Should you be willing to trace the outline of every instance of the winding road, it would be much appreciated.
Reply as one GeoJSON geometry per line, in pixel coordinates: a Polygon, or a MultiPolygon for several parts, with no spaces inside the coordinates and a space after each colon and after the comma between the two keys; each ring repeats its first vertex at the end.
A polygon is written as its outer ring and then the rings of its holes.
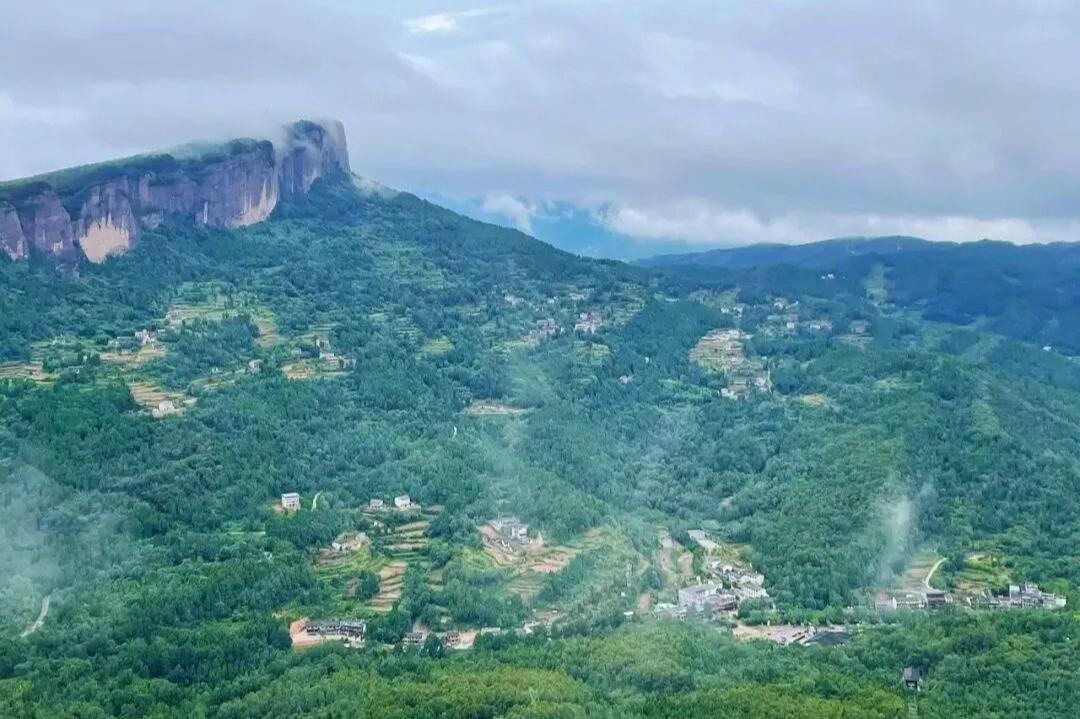
{"type": "Polygon", "coordinates": [[[930,570],[926,576],[924,580],[924,584],[927,590],[932,590],[931,581],[932,577],[935,573],[946,560],[943,558],[937,561],[930,570]]]}
{"type": "Polygon", "coordinates": [[[48,613],[50,605],[51,595],[48,595],[43,598],[39,615],[33,624],[22,632],[20,637],[24,638],[36,632],[42,625],[48,613]]]}

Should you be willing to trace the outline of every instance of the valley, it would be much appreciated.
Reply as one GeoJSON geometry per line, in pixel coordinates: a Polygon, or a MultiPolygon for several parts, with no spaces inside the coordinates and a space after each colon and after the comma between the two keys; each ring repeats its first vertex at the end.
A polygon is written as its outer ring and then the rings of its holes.
{"type": "MultiPolygon", "coordinates": [[[[1071,671],[1080,665],[1074,646],[1078,575],[1076,429],[1080,424],[1080,369],[1065,351],[1045,350],[993,318],[974,326],[923,314],[901,269],[881,258],[843,257],[843,264],[775,269],[641,267],[576,258],[518,233],[463,218],[405,193],[372,193],[346,177],[326,177],[281,202],[265,221],[235,228],[164,222],[120,255],[80,266],[77,278],[46,262],[0,261],[0,473],[7,495],[5,557],[21,570],[0,581],[0,709],[17,706],[23,681],[52,716],[79,716],[80,706],[130,702],[144,715],[235,717],[300,715],[303,706],[389,709],[411,692],[436,716],[587,716],[685,716],[687,707],[741,707],[739,716],[790,716],[828,706],[855,716],[896,716],[906,704],[902,670],[915,662],[928,672],[924,701],[942,716],[978,716],[987,696],[970,677],[997,663],[1041,688],[1025,698],[1053,713],[1076,673],[1051,686],[1025,661],[1035,653],[1071,671]],[[527,708],[545,695],[552,711],[527,708]],[[447,687],[469,687],[468,701],[447,687]]],[[[1025,715],[1002,681],[989,690],[995,705],[1025,715]]]]}

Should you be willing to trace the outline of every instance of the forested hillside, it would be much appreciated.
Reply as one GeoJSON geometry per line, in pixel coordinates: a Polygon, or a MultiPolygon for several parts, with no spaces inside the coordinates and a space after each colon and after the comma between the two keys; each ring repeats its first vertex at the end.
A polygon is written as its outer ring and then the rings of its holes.
{"type": "Polygon", "coordinates": [[[1076,608],[1080,578],[1080,367],[1075,362],[1076,267],[1068,248],[924,247],[808,262],[642,267],[577,258],[513,231],[469,220],[404,193],[332,176],[278,206],[267,223],[232,230],[163,223],[125,255],[65,273],[41,257],[17,264],[0,255],[0,489],[0,717],[688,717],[902,717],[915,702],[924,716],[1067,717],[1080,693],[1076,608]],[[668,619],[680,593],[721,563],[763,575],[763,593],[718,618],[668,619]],[[296,623],[314,618],[366,621],[364,648],[297,643],[296,623]],[[878,612],[873,594],[912,585],[957,597],[939,611],[878,612]],[[999,608],[995,598],[1028,581],[1068,601],[1065,609],[999,608]],[[771,627],[844,627],[842,645],[783,645],[771,627]],[[917,697],[900,682],[904,667],[917,667],[925,678],[917,697]],[[528,528],[506,541],[497,521],[511,516],[528,528]]]}
{"type": "Polygon", "coordinates": [[[658,269],[670,268],[680,275],[714,276],[729,269],[796,267],[806,268],[874,287],[890,305],[918,311],[928,320],[970,326],[1056,349],[1071,355],[1080,354],[1080,340],[1074,330],[1080,298],[1076,292],[1080,271],[1080,246],[1070,243],[1022,246],[985,240],[966,244],[930,242],[910,237],[882,237],[831,240],[803,245],[762,245],[656,257],[641,261],[642,265],[658,269]]]}

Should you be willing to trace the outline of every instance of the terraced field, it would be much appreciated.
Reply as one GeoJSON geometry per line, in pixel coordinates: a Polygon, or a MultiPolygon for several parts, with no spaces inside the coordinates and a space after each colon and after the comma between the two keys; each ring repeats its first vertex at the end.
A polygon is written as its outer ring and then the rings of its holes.
{"type": "Polygon", "coordinates": [[[479,529],[484,545],[484,558],[489,566],[511,570],[513,575],[506,586],[507,590],[519,596],[528,604],[535,598],[545,584],[547,576],[563,570],[580,552],[600,546],[606,539],[601,530],[591,530],[582,537],[566,545],[549,545],[541,537],[513,552],[509,552],[495,540],[495,533],[489,524],[479,529]]]}
{"type": "Polygon", "coordinates": [[[379,612],[389,612],[395,603],[400,599],[402,592],[404,577],[408,566],[406,562],[391,562],[378,571],[380,579],[379,591],[369,604],[370,609],[379,612]]]}
{"type": "Polygon", "coordinates": [[[447,337],[440,337],[425,341],[420,350],[422,355],[429,356],[437,356],[445,354],[453,350],[454,346],[452,341],[447,337]]]}
{"type": "Polygon", "coordinates": [[[122,370],[137,368],[153,360],[164,358],[168,352],[162,344],[154,344],[141,347],[135,352],[102,352],[99,356],[103,362],[118,367],[122,370]]]}
{"type": "Polygon", "coordinates": [[[576,359],[590,366],[598,366],[603,364],[607,360],[610,355],[610,348],[606,345],[599,343],[582,340],[577,340],[573,342],[572,351],[576,359]]]}
{"type": "Polygon", "coordinates": [[[514,577],[507,585],[507,590],[513,594],[517,595],[527,604],[534,600],[544,586],[544,578],[542,575],[533,573],[523,573],[514,577]]]}
{"type": "Polygon", "coordinates": [[[216,285],[204,286],[185,285],[180,289],[178,301],[171,305],[167,316],[179,322],[201,319],[216,321],[245,314],[249,316],[260,332],[256,342],[259,347],[272,347],[283,343],[284,339],[279,333],[276,317],[271,310],[258,302],[253,296],[243,292],[231,293],[225,288],[216,285]],[[200,295],[199,300],[186,300],[182,298],[200,295]]]}
{"type": "Polygon", "coordinates": [[[45,371],[40,360],[23,363],[12,362],[0,364],[0,380],[17,379],[29,380],[38,383],[45,383],[56,379],[56,375],[45,371]]]}
{"type": "Polygon", "coordinates": [[[282,366],[282,372],[287,378],[295,380],[306,380],[322,378],[331,378],[344,376],[345,372],[337,361],[327,360],[320,360],[316,358],[310,358],[293,361],[282,366]]]}
{"type": "Polygon", "coordinates": [[[181,413],[188,407],[195,403],[195,399],[180,392],[170,391],[146,381],[129,380],[128,385],[136,402],[146,409],[152,412],[158,410],[160,403],[167,401],[172,402],[176,413],[181,413]]]}

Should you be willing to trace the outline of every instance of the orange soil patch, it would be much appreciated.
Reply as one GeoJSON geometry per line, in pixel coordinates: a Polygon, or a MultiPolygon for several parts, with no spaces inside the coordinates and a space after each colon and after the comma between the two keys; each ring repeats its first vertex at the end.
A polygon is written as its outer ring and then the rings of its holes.
{"type": "Polygon", "coordinates": [[[297,651],[302,651],[328,640],[324,637],[320,637],[315,635],[309,635],[306,631],[306,621],[302,618],[291,623],[289,630],[292,643],[293,649],[297,651]]]}
{"type": "Polygon", "coordinates": [[[648,611],[652,605],[652,600],[651,595],[647,593],[643,593],[636,599],[636,608],[641,611],[648,611]]]}

